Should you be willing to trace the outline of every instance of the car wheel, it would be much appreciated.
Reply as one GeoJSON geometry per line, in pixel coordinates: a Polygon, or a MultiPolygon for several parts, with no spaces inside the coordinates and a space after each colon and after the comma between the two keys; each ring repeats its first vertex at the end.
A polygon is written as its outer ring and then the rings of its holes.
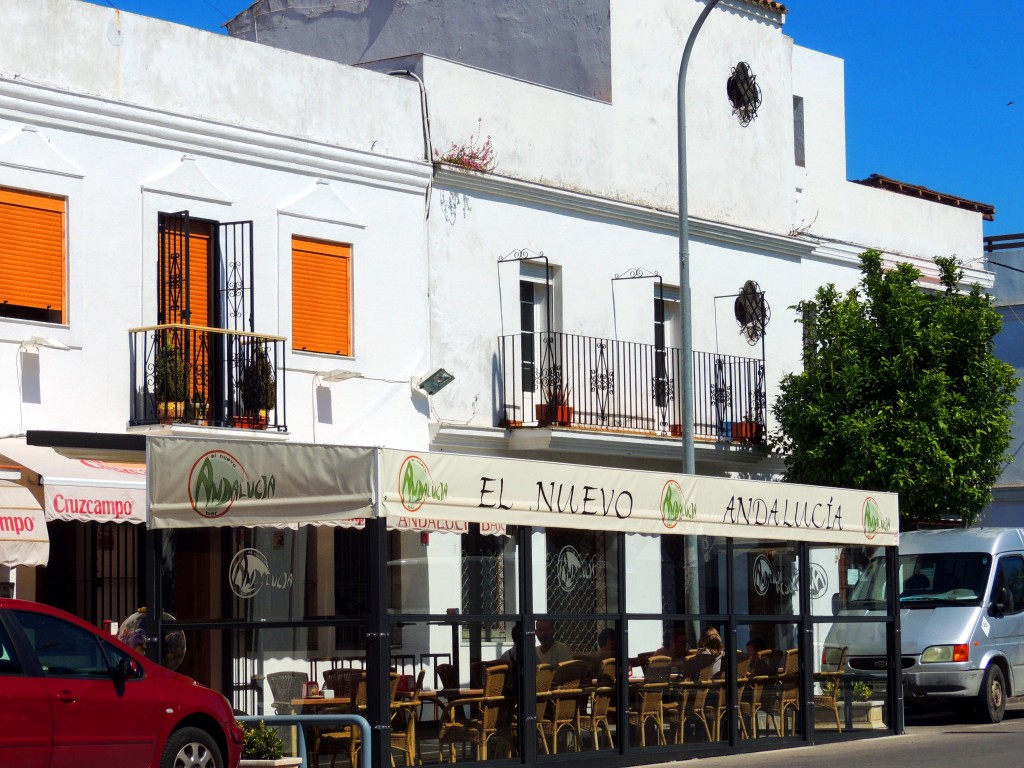
{"type": "Polygon", "coordinates": [[[187,727],[174,732],[168,740],[164,749],[161,762],[161,768],[223,768],[223,760],[221,752],[214,739],[204,730],[193,727],[187,727]]]}
{"type": "Polygon", "coordinates": [[[1006,703],[1005,677],[1001,669],[997,664],[993,663],[986,669],[981,688],[977,708],[977,713],[981,722],[992,723],[998,723],[1003,719],[1006,703]]]}

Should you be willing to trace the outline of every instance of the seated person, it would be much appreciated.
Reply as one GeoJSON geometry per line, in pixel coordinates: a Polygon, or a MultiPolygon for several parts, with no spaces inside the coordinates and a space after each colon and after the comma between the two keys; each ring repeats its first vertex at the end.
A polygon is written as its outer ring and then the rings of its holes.
{"type": "Polygon", "coordinates": [[[564,643],[555,639],[555,627],[554,622],[547,620],[536,620],[535,632],[538,643],[536,650],[537,663],[548,663],[556,665],[573,659],[573,654],[570,648],[564,643]]]}
{"type": "Polygon", "coordinates": [[[672,660],[671,664],[673,669],[678,669],[683,663],[688,655],[688,641],[684,627],[677,626],[665,631],[663,635],[663,645],[651,654],[657,656],[669,656],[672,660]]]}
{"type": "Polygon", "coordinates": [[[718,630],[713,627],[708,627],[702,633],[698,642],[698,655],[707,654],[714,656],[715,660],[712,666],[712,677],[717,677],[722,674],[722,658],[724,654],[724,645],[718,630]]]}
{"type": "Polygon", "coordinates": [[[617,646],[617,631],[612,627],[606,627],[599,632],[598,641],[598,647],[590,656],[592,662],[591,667],[592,675],[595,679],[601,675],[604,660],[611,658],[616,658],[617,646]]]}
{"type": "Polygon", "coordinates": [[[748,662],[747,677],[771,675],[775,675],[778,671],[770,656],[760,654],[768,648],[765,642],[761,637],[754,637],[746,643],[746,651],[748,655],[748,662]]]}

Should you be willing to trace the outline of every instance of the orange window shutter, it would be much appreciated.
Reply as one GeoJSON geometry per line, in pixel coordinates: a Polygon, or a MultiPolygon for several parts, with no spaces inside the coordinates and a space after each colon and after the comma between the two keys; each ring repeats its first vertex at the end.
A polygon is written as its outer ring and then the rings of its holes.
{"type": "Polygon", "coordinates": [[[292,238],[292,348],[307,351],[343,355],[352,355],[351,331],[351,246],[297,237],[292,238]]]}
{"type": "Polygon", "coordinates": [[[50,321],[64,322],[66,263],[65,252],[65,199],[0,188],[0,304],[36,310],[50,310],[50,321]]]}

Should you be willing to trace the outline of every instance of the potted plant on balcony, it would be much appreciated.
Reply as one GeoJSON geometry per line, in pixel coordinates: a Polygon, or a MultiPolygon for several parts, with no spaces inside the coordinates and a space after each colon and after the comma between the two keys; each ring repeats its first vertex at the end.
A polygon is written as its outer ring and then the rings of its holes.
{"type": "Polygon", "coordinates": [[[242,750],[242,758],[239,764],[240,768],[246,767],[253,768],[292,766],[301,766],[301,757],[282,757],[284,744],[277,731],[261,720],[255,727],[247,728],[243,725],[244,738],[242,750]]]}
{"type": "Polygon", "coordinates": [[[181,351],[166,341],[156,352],[154,367],[154,395],[157,405],[157,415],[160,423],[168,423],[184,418],[185,402],[187,397],[188,381],[187,371],[181,351]]]}
{"type": "Polygon", "coordinates": [[[243,413],[241,419],[236,420],[239,426],[257,429],[265,429],[267,425],[267,413],[276,408],[276,380],[273,367],[266,350],[265,343],[261,341],[254,346],[251,358],[243,366],[240,374],[239,385],[243,413]]]}
{"type": "Polygon", "coordinates": [[[535,405],[535,413],[539,426],[570,426],[573,416],[573,407],[569,405],[571,390],[569,386],[562,383],[560,378],[556,377],[544,385],[543,390],[544,402],[535,405]]]}
{"type": "Polygon", "coordinates": [[[735,442],[739,442],[753,444],[760,442],[760,426],[751,416],[749,412],[744,415],[743,420],[732,422],[731,427],[731,439],[735,442]]]}

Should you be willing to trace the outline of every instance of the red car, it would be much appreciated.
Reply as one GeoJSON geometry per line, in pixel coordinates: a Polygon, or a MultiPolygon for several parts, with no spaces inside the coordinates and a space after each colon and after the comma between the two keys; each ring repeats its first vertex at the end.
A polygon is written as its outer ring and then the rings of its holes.
{"type": "Polygon", "coordinates": [[[237,768],[243,735],[224,696],[164,668],[82,620],[49,606],[21,600],[0,599],[0,765],[24,768],[89,768],[112,765],[127,768],[237,768]]]}

